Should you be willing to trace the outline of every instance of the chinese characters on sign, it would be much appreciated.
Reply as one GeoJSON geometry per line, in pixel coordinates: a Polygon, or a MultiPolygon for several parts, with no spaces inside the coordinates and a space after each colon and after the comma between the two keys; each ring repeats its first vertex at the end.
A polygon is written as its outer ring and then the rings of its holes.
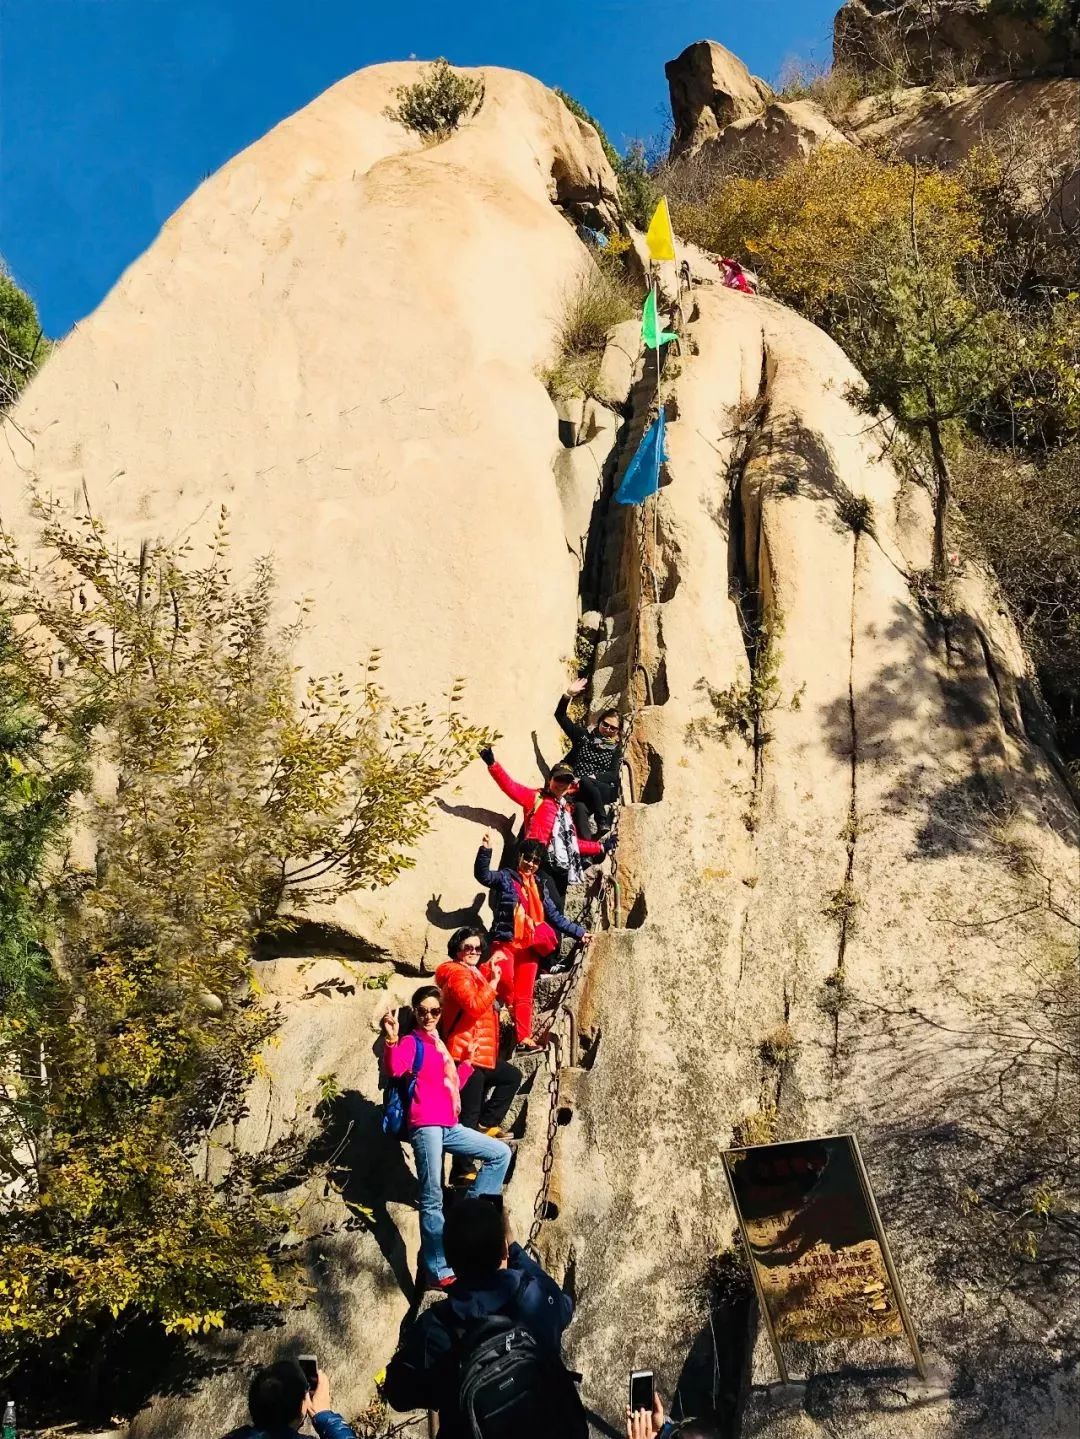
{"type": "Polygon", "coordinates": [[[834,1136],[727,1151],[723,1158],[760,1298],[783,1377],[787,1377],[778,1347],[781,1342],[909,1337],[920,1370],[921,1360],[892,1267],[886,1241],[853,1136],[834,1136]]]}

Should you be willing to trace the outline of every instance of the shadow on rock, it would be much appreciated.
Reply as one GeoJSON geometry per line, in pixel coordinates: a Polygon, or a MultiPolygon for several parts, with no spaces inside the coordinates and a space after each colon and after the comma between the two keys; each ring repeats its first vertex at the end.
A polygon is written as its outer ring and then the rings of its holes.
{"type": "MultiPolygon", "coordinates": [[[[319,1117],[324,1119],[324,1131],[308,1154],[309,1163],[326,1165],[326,1187],[337,1193],[350,1213],[342,1228],[344,1232],[360,1230],[372,1234],[403,1295],[412,1303],[416,1286],[408,1263],[405,1243],[387,1209],[388,1203],[416,1204],[416,1181],[406,1162],[402,1142],[382,1134],[382,1105],[354,1090],[347,1090],[319,1109],[319,1117]]],[[[333,1307],[333,1297],[321,1291],[335,1285],[320,1281],[320,1306],[333,1307]]]]}

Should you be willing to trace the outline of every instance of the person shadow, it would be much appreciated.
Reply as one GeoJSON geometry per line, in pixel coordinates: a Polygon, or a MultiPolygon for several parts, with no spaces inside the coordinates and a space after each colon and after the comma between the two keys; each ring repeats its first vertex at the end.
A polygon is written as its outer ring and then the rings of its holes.
{"type": "Polygon", "coordinates": [[[351,1088],[322,1104],[317,1112],[324,1125],[318,1145],[319,1157],[327,1166],[327,1185],[337,1193],[350,1213],[343,1229],[370,1232],[406,1300],[412,1305],[416,1297],[415,1279],[408,1262],[405,1243],[387,1208],[390,1202],[417,1206],[416,1180],[407,1163],[401,1141],[382,1133],[382,1104],[351,1088]]]}
{"type": "Polygon", "coordinates": [[[442,894],[434,895],[428,901],[425,912],[428,923],[436,928],[448,931],[453,931],[464,926],[478,926],[483,927],[482,908],[487,896],[485,891],[477,892],[470,906],[463,906],[453,910],[445,910],[442,906],[442,894]]]}

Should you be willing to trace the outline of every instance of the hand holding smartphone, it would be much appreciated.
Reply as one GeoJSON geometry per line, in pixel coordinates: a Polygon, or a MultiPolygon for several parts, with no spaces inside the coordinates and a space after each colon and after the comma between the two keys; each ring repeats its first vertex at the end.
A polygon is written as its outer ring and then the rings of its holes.
{"type": "Polygon", "coordinates": [[[654,1373],[650,1371],[631,1371],[629,1378],[629,1407],[632,1414],[643,1410],[651,1415],[655,1405],[654,1373]]]}
{"type": "Polygon", "coordinates": [[[314,1392],[318,1385],[319,1375],[317,1357],[313,1355],[299,1355],[297,1361],[304,1374],[307,1384],[309,1394],[314,1392]]]}

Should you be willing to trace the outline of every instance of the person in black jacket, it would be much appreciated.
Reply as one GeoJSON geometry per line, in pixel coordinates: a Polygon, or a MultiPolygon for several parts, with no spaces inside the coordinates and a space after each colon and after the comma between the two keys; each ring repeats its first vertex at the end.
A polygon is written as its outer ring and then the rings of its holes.
{"type": "Polygon", "coordinates": [[[447,1215],[444,1236],[446,1256],[457,1277],[444,1302],[433,1305],[413,1325],[387,1367],[382,1395],[392,1409],[405,1412],[423,1408],[439,1412],[439,1439],[466,1439],[458,1409],[460,1335],[470,1322],[500,1315],[531,1331],[537,1341],[558,1354],[563,1333],[573,1315],[573,1301],[510,1236],[508,1224],[499,1210],[483,1199],[463,1199],[447,1215]]]}
{"type": "Polygon", "coordinates": [[[533,1035],[533,994],[540,961],[557,952],[559,934],[566,935],[587,946],[592,939],[582,926],[568,919],[557,903],[549,877],[540,869],[546,852],[540,841],[526,840],[519,847],[516,868],[491,870],[491,834],[485,831],[475,859],[474,878],[489,889],[494,918],[489,932],[492,944],[488,962],[501,1001],[509,1006],[513,1017],[518,1053],[530,1053],[542,1048],[533,1035]]]}
{"type": "Polygon", "coordinates": [[[580,833],[587,833],[587,816],[593,819],[597,835],[603,835],[610,827],[609,807],[618,799],[622,753],[622,721],[618,709],[610,708],[600,713],[596,726],[591,730],[574,722],[567,713],[570,701],[585,690],[588,681],[580,678],[573,681],[561,698],[555,712],[556,720],[571,742],[571,749],[563,762],[570,766],[578,780],[578,801],[575,807],[575,819],[580,833]]]}
{"type": "Polygon", "coordinates": [[[296,1359],[285,1359],[258,1370],[251,1381],[248,1398],[251,1423],[231,1432],[225,1439],[295,1439],[305,1420],[310,1418],[319,1439],[356,1439],[355,1431],[342,1416],[329,1408],[330,1392],[328,1376],[319,1370],[315,1390],[309,1391],[307,1378],[296,1359]]]}

